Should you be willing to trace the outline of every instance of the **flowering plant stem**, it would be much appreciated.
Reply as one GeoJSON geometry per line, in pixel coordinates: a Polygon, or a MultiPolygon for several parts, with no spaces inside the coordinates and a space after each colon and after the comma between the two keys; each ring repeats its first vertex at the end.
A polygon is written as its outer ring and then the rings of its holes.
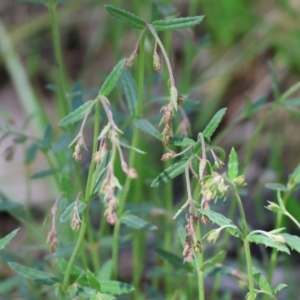
{"type": "Polygon", "coordinates": [[[234,183],[233,183],[228,179],[226,178],[227,183],[229,184],[233,191],[237,204],[240,214],[242,225],[243,240],[246,258],[248,273],[249,293],[249,300],[255,300],[254,282],[252,269],[252,265],[250,247],[248,239],[247,241],[247,236],[248,232],[246,219],[244,210],[242,202],[237,189],[234,183]]]}
{"type": "Polygon", "coordinates": [[[91,198],[90,198],[93,185],[93,176],[96,162],[92,159],[97,150],[99,132],[100,124],[100,100],[96,98],[95,113],[94,131],[93,142],[93,148],[91,160],[86,187],[84,201],[88,205],[83,213],[82,221],[77,242],[74,249],[66,269],[65,275],[64,275],[62,287],[63,293],[65,293],[69,285],[70,274],[76,258],[79,252],[84,241],[84,237],[86,232],[87,227],[88,219],[89,206],[91,198]]]}
{"type": "Polygon", "coordinates": [[[48,0],[48,7],[50,15],[51,21],[52,33],[52,37],[54,49],[55,59],[57,67],[57,79],[56,77],[59,87],[59,94],[57,106],[59,110],[60,117],[63,117],[67,115],[69,111],[68,104],[65,92],[65,79],[63,67],[63,62],[62,58],[60,38],[59,33],[59,29],[57,19],[56,6],[57,8],[57,1],[52,0],[48,0]]]}
{"type": "MultiPolygon", "coordinates": [[[[273,249],[272,252],[270,260],[270,264],[268,270],[268,274],[267,278],[269,283],[272,284],[273,277],[276,264],[277,260],[277,255],[278,251],[275,249],[273,249]]],[[[276,224],[275,228],[279,228],[283,226],[282,225],[283,214],[278,213],[276,217],[276,224]]],[[[283,202],[285,205],[288,199],[291,194],[292,190],[288,190],[284,195],[283,200],[283,202]]],[[[267,299],[267,296],[265,296],[264,299],[267,299]]]]}
{"type": "MultiPolygon", "coordinates": [[[[142,113],[144,80],[145,50],[144,52],[145,37],[145,33],[141,39],[139,48],[138,63],[138,100],[135,117],[140,118],[142,113]]],[[[119,238],[120,228],[120,220],[117,221],[114,227],[113,236],[113,242],[112,265],[113,263],[112,272],[112,278],[116,278],[117,274],[118,264],[119,238]]],[[[132,180],[129,176],[127,176],[125,182],[121,195],[120,202],[118,210],[118,217],[120,217],[124,211],[124,209],[131,184],[132,180]]],[[[136,270],[141,269],[139,260],[140,254],[138,250],[134,248],[133,253],[134,261],[133,265],[134,269],[134,276],[135,276],[133,280],[135,284],[138,284],[140,279],[141,274],[136,270]]],[[[135,126],[133,133],[132,141],[130,146],[137,148],[139,139],[139,129],[135,126]]],[[[134,166],[136,159],[136,152],[131,150],[129,158],[129,166],[134,166]]]]}

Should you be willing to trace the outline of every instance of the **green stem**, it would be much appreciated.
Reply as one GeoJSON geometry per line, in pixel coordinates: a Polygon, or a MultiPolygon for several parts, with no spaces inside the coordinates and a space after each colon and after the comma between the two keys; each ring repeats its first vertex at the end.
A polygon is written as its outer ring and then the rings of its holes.
{"type": "Polygon", "coordinates": [[[254,279],[253,280],[252,263],[251,256],[250,247],[249,243],[247,239],[248,229],[246,218],[242,202],[237,189],[235,185],[229,180],[226,177],[226,180],[231,187],[235,196],[239,210],[241,218],[243,235],[243,240],[246,257],[247,266],[248,272],[249,292],[249,300],[255,300],[254,279]]]}
{"type": "Polygon", "coordinates": [[[273,114],[277,107],[276,103],[275,105],[274,103],[273,105],[265,115],[259,124],[254,133],[247,148],[246,156],[245,159],[241,173],[241,174],[245,174],[245,172],[250,162],[254,148],[259,137],[261,131],[265,125],[270,116],[273,114]]]}
{"type": "MultiPolygon", "coordinates": [[[[191,78],[192,72],[191,74],[192,57],[193,51],[195,47],[194,48],[193,41],[193,37],[188,37],[186,41],[185,50],[183,70],[182,82],[181,85],[182,91],[184,94],[187,93],[191,83],[191,78]]],[[[197,10],[198,0],[191,0],[189,4],[189,16],[195,16],[197,10]]]]}
{"type": "MultiPolygon", "coordinates": [[[[145,35],[143,35],[140,42],[138,61],[138,100],[136,112],[135,117],[140,118],[142,113],[143,99],[144,77],[145,53],[144,49],[145,39],[145,35]]],[[[112,255],[113,265],[113,278],[115,278],[117,271],[118,261],[119,241],[120,225],[119,221],[114,225],[113,240],[113,251],[112,255]]],[[[123,213],[127,198],[131,185],[132,179],[127,176],[125,182],[121,195],[120,200],[118,211],[118,217],[120,217],[123,213]]],[[[135,127],[134,130],[131,145],[133,147],[138,147],[139,137],[139,131],[137,127],[135,127]]],[[[129,158],[129,166],[135,166],[136,158],[136,152],[131,150],[129,158]]],[[[140,278],[139,272],[134,272],[134,282],[137,283],[139,282],[140,278]]],[[[136,253],[133,249],[133,257],[139,257],[139,253],[136,253]]],[[[134,270],[136,270],[140,267],[138,265],[137,267],[134,259],[134,270]]],[[[141,260],[139,263],[141,264],[141,260]]]]}
{"type": "MultiPolygon", "coordinates": [[[[272,251],[269,267],[268,270],[268,281],[271,285],[272,284],[274,272],[277,260],[277,254],[278,252],[274,247],[272,251]]],[[[276,217],[276,221],[275,228],[280,228],[282,225],[283,214],[278,213],[276,217]]],[[[289,198],[292,191],[293,190],[288,190],[290,191],[286,192],[283,198],[283,201],[284,205],[287,203],[288,199],[289,198]]],[[[266,299],[267,295],[265,298],[266,299]]]]}
{"type": "MultiPolygon", "coordinates": [[[[205,296],[204,281],[204,275],[202,269],[201,271],[201,267],[203,263],[203,255],[202,253],[198,253],[197,256],[197,267],[198,285],[198,299],[201,300],[205,300],[205,296]]],[[[197,231],[197,236],[199,241],[201,240],[202,236],[201,231],[200,222],[198,222],[197,231]]]]}
{"type": "Polygon", "coordinates": [[[58,103],[57,103],[59,110],[60,116],[61,118],[67,115],[69,111],[68,104],[65,92],[65,80],[63,64],[60,39],[59,30],[57,19],[57,11],[56,13],[57,2],[53,0],[48,1],[48,7],[50,15],[51,21],[52,33],[52,37],[54,49],[55,58],[57,70],[57,76],[56,80],[58,81],[59,90],[60,94],[60,99],[58,99],[58,103]]]}
{"type": "Polygon", "coordinates": [[[93,149],[91,161],[88,176],[85,193],[84,201],[87,205],[83,215],[81,226],[79,233],[78,239],[68,264],[63,280],[62,289],[65,293],[69,285],[70,274],[76,258],[81,248],[84,241],[85,233],[87,228],[90,199],[91,194],[92,190],[93,177],[95,166],[95,162],[93,158],[94,155],[97,150],[100,122],[100,103],[99,99],[96,99],[95,112],[94,132],[93,141],[93,149]]]}

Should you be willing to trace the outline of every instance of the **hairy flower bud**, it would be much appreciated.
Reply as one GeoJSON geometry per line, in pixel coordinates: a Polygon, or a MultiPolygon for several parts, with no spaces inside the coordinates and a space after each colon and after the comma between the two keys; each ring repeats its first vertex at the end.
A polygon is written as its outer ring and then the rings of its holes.
{"type": "Polygon", "coordinates": [[[125,66],[126,69],[131,68],[135,59],[137,55],[137,52],[135,51],[133,52],[132,52],[130,56],[126,59],[125,66]]]}
{"type": "Polygon", "coordinates": [[[161,71],[162,67],[162,63],[161,62],[160,57],[157,52],[158,51],[154,51],[153,58],[153,67],[154,71],[158,71],[157,72],[161,71]]]}

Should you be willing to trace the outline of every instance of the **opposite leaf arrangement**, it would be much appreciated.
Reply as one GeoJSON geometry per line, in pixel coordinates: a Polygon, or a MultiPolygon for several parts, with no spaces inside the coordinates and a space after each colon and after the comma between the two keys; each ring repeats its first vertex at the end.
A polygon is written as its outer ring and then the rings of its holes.
{"type": "MultiPolygon", "coordinates": [[[[29,268],[10,262],[12,268],[25,277],[49,285],[55,285],[61,298],[79,296],[92,299],[116,299],[112,296],[133,291],[132,286],[114,281],[100,281],[89,269],[85,272],[73,266],[83,244],[89,222],[88,208],[92,199],[99,195],[105,206],[104,216],[109,224],[114,225],[114,245],[112,257],[112,275],[116,278],[118,257],[118,244],[120,224],[140,224],[134,228],[156,228],[134,215],[128,215],[124,208],[130,185],[132,179],[137,179],[139,175],[135,168],[135,153],[146,154],[137,147],[141,131],[161,140],[167,151],[161,158],[162,162],[181,156],[180,160],[168,165],[152,182],[151,187],[160,187],[183,173],[185,179],[186,199],[172,218],[180,220],[181,214],[185,213],[185,229],[181,232],[183,248],[183,261],[191,265],[192,271],[196,271],[198,277],[199,295],[198,299],[204,299],[204,270],[221,263],[225,257],[224,250],[204,263],[201,242],[205,238],[211,242],[215,242],[223,230],[227,233],[226,239],[231,235],[242,240],[247,264],[247,277],[241,273],[234,275],[249,291],[247,299],[254,300],[258,294],[264,294],[272,299],[276,299],[275,294],[286,286],[281,284],[273,289],[260,272],[254,268],[251,258],[250,243],[255,243],[274,248],[275,253],[279,251],[289,253],[289,247],[300,252],[300,238],[282,232],[284,227],[268,232],[259,230],[249,231],[243,206],[239,193],[240,188],[246,185],[243,175],[239,174],[238,159],[234,148],[230,153],[227,168],[225,168],[226,155],[222,148],[212,145],[211,138],[221,122],[226,112],[225,108],[218,111],[213,117],[203,131],[198,134],[197,141],[187,137],[189,122],[183,107],[184,97],[178,94],[169,57],[157,33],[159,31],[168,31],[193,27],[202,21],[203,16],[199,16],[155,21],[151,24],[130,13],[108,5],[106,9],[111,16],[140,31],[135,47],[129,57],[118,62],[103,84],[96,98],[85,103],[60,120],[59,126],[67,128],[81,121],[79,131],[69,147],[75,146],[73,156],[76,162],[81,161],[83,149],[87,150],[83,130],[90,115],[95,112],[92,155],[83,201],[80,201],[81,191],[78,191],[77,200],[68,206],[60,218],[61,222],[70,222],[73,231],[79,231],[75,247],[68,262],[61,259],[57,261],[64,273],[61,285],[58,278],[43,272],[35,273],[29,268]],[[162,53],[168,72],[169,102],[161,108],[163,129],[161,133],[147,120],[142,118],[143,100],[144,47],[145,35],[148,30],[154,38],[153,67],[155,71],[160,71],[163,67],[158,51],[162,53]],[[136,102],[131,99],[127,99],[134,125],[134,129],[131,146],[122,140],[122,131],[115,122],[111,105],[108,97],[120,78],[126,83],[131,75],[125,70],[131,67],[138,56],[139,80],[138,98],[136,102]],[[241,228],[234,224],[232,220],[210,209],[212,202],[221,201],[218,199],[229,199],[237,204],[241,220],[241,228]],[[201,237],[200,218],[204,225],[210,221],[220,226],[201,237]],[[126,177],[124,186],[119,182],[114,169],[118,161],[126,177]],[[182,118],[178,128],[182,135],[174,135],[175,115],[179,111],[182,118]],[[107,122],[100,131],[100,108],[105,112],[107,122]],[[129,162],[125,160],[123,148],[130,149],[129,162]],[[169,147],[181,147],[182,151],[176,152],[169,147]]],[[[47,239],[54,252],[59,242],[56,234],[55,217],[58,204],[63,194],[59,194],[51,211],[52,227],[47,239]]],[[[300,228],[299,224],[285,208],[280,191],[278,191],[279,205],[271,202],[267,208],[281,215],[284,214],[291,218],[300,228]]],[[[299,182],[300,168],[297,169],[287,188],[292,191],[299,182]]],[[[0,250],[13,238],[17,231],[15,231],[0,241],[0,250]]],[[[161,250],[160,255],[166,255],[161,250]]],[[[272,281],[272,275],[268,279],[272,281]]]]}

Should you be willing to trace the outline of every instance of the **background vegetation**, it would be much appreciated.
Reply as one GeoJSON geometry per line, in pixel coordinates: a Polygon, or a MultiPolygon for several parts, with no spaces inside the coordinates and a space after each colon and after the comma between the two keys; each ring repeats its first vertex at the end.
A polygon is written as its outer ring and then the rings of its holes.
{"type": "MultiPolygon", "coordinates": [[[[299,92],[300,6],[298,1],[286,0],[243,1],[239,0],[143,1],[119,1],[70,0],[61,2],[57,7],[50,0],[50,10],[41,3],[5,1],[0,2],[0,87],[1,123],[0,198],[1,221],[0,232],[3,237],[17,228],[21,228],[10,244],[0,252],[1,299],[55,299],[54,289],[36,284],[14,273],[6,262],[13,262],[54,274],[64,273],[78,236],[70,227],[70,222],[59,222],[60,215],[70,203],[74,202],[79,192],[84,192],[92,151],[94,116],[89,117],[84,132],[88,152],[83,151],[80,164],[76,163],[68,146],[78,132],[80,123],[62,129],[58,124],[67,114],[88,100],[95,99],[101,86],[115,65],[133,51],[138,31],[114,19],[105,11],[104,4],[109,4],[134,13],[148,22],[173,16],[184,16],[206,15],[201,24],[189,29],[159,33],[171,61],[178,90],[185,100],[184,109],[191,123],[190,137],[195,140],[218,110],[227,106],[227,112],[212,139],[212,145],[223,147],[228,155],[233,146],[239,155],[240,174],[244,174],[247,184],[240,190],[249,227],[268,231],[274,228],[285,227],[287,232],[299,236],[299,229],[287,218],[280,219],[265,208],[269,201],[277,202],[276,190],[280,190],[287,210],[299,223],[300,209],[296,168],[299,163],[299,92]],[[43,224],[45,217],[51,213],[55,200],[61,191],[65,193],[58,205],[56,230],[59,243],[55,252],[51,253],[47,237],[52,225],[50,218],[43,224]],[[269,185],[266,189],[266,184],[275,182],[282,185],[269,185]]],[[[88,234],[75,264],[78,268],[87,269],[99,280],[115,280],[132,284],[137,290],[124,295],[119,299],[198,299],[198,282],[189,264],[183,264],[181,239],[177,224],[184,224],[184,215],[175,222],[172,217],[186,199],[185,176],[176,177],[172,182],[159,188],[150,188],[151,183],[169,164],[159,159],[165,151],[161,141],[141,132],[137,146],[148,155],[136,154],[135,158],[125,150],[125,159],[134,163],[139,179],[126,185],[127,176],[122,172],[119,159],[114,163],[115,173],[124,188],[119,197],[127,198],[124,210],[147,221],[145,230],[139,222],[136,226],[130,217],[114,226],[109,225],[103,215],[104,205],[97,196],[90,202],[88,234]]],[[[129,96],[139,98],[137,86],[144,86],[144,103],[141,114],[157,127],[161,117],[159,110],[165,103],[168,92],[168,73],[165,63],[161,73],[152,70],[153,39],[149,33],[145,38],[144,81],[139,75],[139,65],[136,61],[130,71],[133,77],[123,76],[109,97],[115,121],[124,133],[122,142],[130,144],[135,131],[126,100],[129,96]]],[[[225,235],[212,245],[203,239],[201,246],[205,262],[223,250],[227,251],[226,259],[214,261],[222,263],[223,268],[208,269],[205,274],[205,299],[242,299],[247,292],[245,260],[242,243],[225,235]]],[[[278,257],[263,245],[251,244],[252,262],[269,279],[273,277],[273,287],[284,281],[289,286],[277,294],[278,299],[299,299],[298,273],[299,253],[289,255],[279,252],[278,257]],[[268,268],[277,260],[275,273],[268,268]]],[[[211,208],[229,217],[239,225],[239,215],[230,209],[230,201],[220,201],[211,208]]],[[[202,237],[215,226],[211,224],[202,227],[202,237]]],[[[107,119],[101,110],[101,120],[107,119]]]]}

